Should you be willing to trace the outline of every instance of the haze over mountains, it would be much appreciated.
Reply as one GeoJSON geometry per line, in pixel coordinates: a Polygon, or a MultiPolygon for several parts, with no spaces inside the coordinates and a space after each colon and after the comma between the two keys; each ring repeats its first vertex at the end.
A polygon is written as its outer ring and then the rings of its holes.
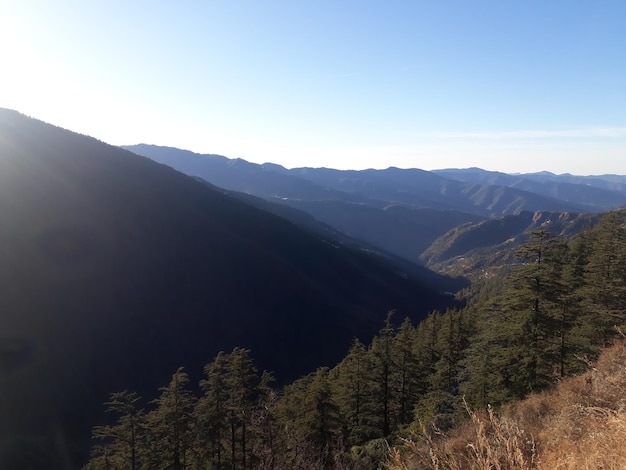
{"type": "Polygon", "coordinates": [[[125,148],[221,187],[250,194],[304,211],[319,221],[357,239],[415,263],[444,262],[450,257],[459,256],[468,251],[501,243],[534,228],[533,220],[561,220],[560,232],[567,233],[572,231],[563,221],[570,221],[577,230],[583,227],[582,219],[588,221],[589,217],[578,217],[578,213],[597,213],[618,208],[626,203],[626,177],[615,175],[589,176],[557,175],[546,172],[521,175],[511,175],[474,168],[430,171],[390,168],[382,170],[343,171],[323,168],[298,168],[290,170],[271,163],[261,165],[215,155],[202,155],[179,149],[141,144],[125,148]],[[459,236],[465,233],[482,234],[478,236],[463,236],[459,243],[459,236]],[[486,222],[505,216],[506,222],[486,222]],[[454,249],[442,247],[451,245],[451,238],[455,238],[454,249]],[[567,217],[560,217],[557,213],[568,213],[567,217]]]}
{"type": "Polygon", "coordinates": [[[344,355],[353,337],[369,338],[379,329],[390,308],[417,321],[433,309],[451,305],[440,286],[426,283],[388,258],[339,245],[160,164],[117,147],[2,109],[0,113],[0,396],[0,468],[64,468],[78,456],[83,457],[90,430],[102,413],[102,403],[111,391],[126,389],[150,391],[164,384],[175,369],[184,364],[195,377],[218,352],[238,346],[251,348],[260,366],[274,371],[281,381],[294,378],[324,364],[332,365],[344,355]]]}
{"type": "Polygon", "coordinates": [[[519,189],[572,203],[587,211],[594,212],[611,210],[624,204],[624,194],[626,194],[626,177],[617,175],[581,176],[566,174],[558,175],[548,172],[521,174],[509,174],[484,170],[475,168],[460,170],[456,169],[436,170],[433,173],[452,179],[468,183],[496,185],[519,189]]]}

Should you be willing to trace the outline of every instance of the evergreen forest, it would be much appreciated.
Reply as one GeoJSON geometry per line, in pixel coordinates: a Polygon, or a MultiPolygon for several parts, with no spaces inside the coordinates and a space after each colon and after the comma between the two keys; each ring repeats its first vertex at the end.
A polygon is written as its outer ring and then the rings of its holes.
{"type": "Polygon", "coordinates": [[[494,413],[535,394],[550,390],[570,377],[587,373],[603,350],[619,339],[626,321],[626,210],[604,213],[598,223],[567,239],[539,229],[528,234],[527,242],[516,249],[513,263],[494,277],[477,282],[457,294],[463,308],[432,312],[417,325],[391,311],[371,342],[357,337],[339,364],[323,366],[289,384],[279,385],[271,372],[258,370],[251,351],[242,347],[220,353],[207,363],[198,382],[182,366],[151,396],[141,397],[133,391],[114,391],[104,406],[108,420],[93,428],[93,445],[86,469],[233,469],[526,468],[509,466],[398,465],[396,451],[408,439],[427,441],[464,426],[481,412],[494,413]]]}

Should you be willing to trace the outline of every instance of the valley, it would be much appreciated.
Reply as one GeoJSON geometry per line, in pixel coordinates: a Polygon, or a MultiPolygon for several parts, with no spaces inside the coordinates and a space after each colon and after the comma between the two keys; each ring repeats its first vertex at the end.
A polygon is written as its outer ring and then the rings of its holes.
{"type": "MultiPolygon", "coordinates": [[[[610,281],[619,287],[624,250],[621,227],[619,207],[626,203],[622,176],[578,177],[548,174],[507,176],[474,169],[434,172],[401,169],[346,171],[318,168],[288,169],[156,146],[115,147],[2,108],[0,112],[0,364],[1,468],[72,468],[89,460],[91,431],[107,420],[104,404],[114,392],[128,391],[152,401],[174,377],[189,385],[227,375],[214,361],[255,360],[248,370],[255,378],[254,400],[268,400],[276,393],[276,406],[250,400],[247,414],[268,408],[273,419],[297,423],[294,433],[281,438],[288,449],[299,438],[312,459],[320,445],[332,450],[331,458],[347,458],[352,468],[369,468],[384,457],[375,448],[380,439],[395,439],[418,415],[450,427],[456,422],[461,391],[471,397],[473,407],[484,404],[478,388],[488,383],[494,389],[493,404],[521,398],[528,391],[524,377],[497,379],[503,361],[523,357],[537,345],[525,344],[519,351],[496,352],[512,338],[494,338],[490,313],[494,309],[512,332],[524,327],[513,314],[535,294],[546,306],[545,332],[552,352],[533,391],[552,384],[557,355],[568,374],[582,371],[570,358],[585,351],[593,358],[612,336],[608,323],[596,324],[587,316],[562,317],[569,338],[580,340],[589,327],[600,335],[587,345],[577,342],[559,351],[551,346],[566,330],[553,328],[558,313],[578,302],[583,313],[591,309],[586,299],[594,298],[620,319],[619,288],[599,293],[602,260],[592,253],[613,253],[618,267],[610,281]],[[514,297],[514,275],[535,266],[536,256],[521,252],[539,249],[552,264],[550,276],[573,290],[535,291],[527,285],[514,297]],[[335,411],[331,427],[312,437],[307,414],[318,405],[307,400],[326,387],[335,411]],[[363,360],[372,374],[362,376],[367,411],[356,421],[349,421],[356,363],[363,360]],[[478,372],[473,365],[486,350],[495,368],[478,372]],[[358,458],[336,442],[340,434],[360,453],[358,458]]],[[[246,445],[231,455],[231,462],[262,458],[246,445]]],[[[241,417],[229,422],[238,434],[253,425],[241,417]]],[[[296,466],[296,457],[285,450],[279,457],[296,466]]],[[[267,445],[257,434],[251,442],[267,445]]],[[[146,412],[157,420],[157,407],[146,412]]],[[[99,453],[91,463],[98,468],[99,453]]]]}

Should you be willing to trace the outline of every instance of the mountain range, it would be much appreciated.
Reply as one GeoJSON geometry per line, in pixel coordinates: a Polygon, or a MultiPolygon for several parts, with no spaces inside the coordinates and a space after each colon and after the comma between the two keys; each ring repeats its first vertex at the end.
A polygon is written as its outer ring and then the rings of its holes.
{"type": "Polygon", "coordinates": [[[311,201],[337,200],[354,203],[364,203],[379,207],[394,203],[439,210],[456,210],[487,217],[518,213],[522,210],[541,210],[583,212],[603,212],[626,204],[626,177],[615,175],[587,177],[575,177],[571,175],[554,175],[546,172],[520,175],[512,175],[473,168],[462,170],[456,169],[427,171],[416,169],[401,169],[392,167],[385,170],[337,170],[325,168],[295,168],[289,170],[277,164],[254,164],[241,159],[230,159],[216,155],[202,155],[174,148],[140,144],[124,146],[124,148],[170,166],[186,174],[200,177],[220,187],[265,197],[281,199],[287,202],[292,199],[311,201]]]}
{"type": "MultiPolygon", "coordinates": [[[[626,176],[612,175],[590,176],[557,175],[547,172],[524,174],[507,174],[474,168],[427,171],[416,169],[357,170],[345,171],[323,168],[297,168],[289,170],[279,165],[268,163],[260,165],[238,159],[232,160],[218,155],[202,155],[174,148],[139,144],[124,148],[221,187],[259,197],[267,201],[301,210],[318,221],[347,236],[414,263],[441,269],[446,264],[446,271],[457,275],[470,273],[449,266],[453,258],[475,249],[485,249],[511,239],[521,242],[524,232],[533,229],[534,224],[528,220],[561,220],[561,225],[571,223],[573,228],[559,226],[559,232],[566,234],[581,228],[596,218],[586,215],[615,209],[626,204],[626,176]]],[[[297,216],[292,212],[287,218],[297,216]]]]}
{"type": "Polygon", "coordinates": [[[429,312],[458,306],[452,294],[469,283],[464,276],[504,262],[526,231],[546,227],[566,236],[594,223],[597,213],[626,204],[625,178],[614,175],[590,178],[548,174],[508,175],[475,169],[430,172],[416,169],[344,171],[320,168],[289,169],[270,163],[262,165],[165,147],[142,145],[121,148],[38,121],[11,110],[0,109],[0,468],[74,468],[84,462],[91,426],[102,421],[103,403],[111,392],[127,389],[146,395],[164,384],[179,366],[185,365],[194,381],[218,352],[238,347],[250,348],[260,368],[274,371],[279,383],[285,383],[320,366],[331,366],[344,356],[354,336],[368,342],[383,325],[388,310],[419,323],[429,312]]]}

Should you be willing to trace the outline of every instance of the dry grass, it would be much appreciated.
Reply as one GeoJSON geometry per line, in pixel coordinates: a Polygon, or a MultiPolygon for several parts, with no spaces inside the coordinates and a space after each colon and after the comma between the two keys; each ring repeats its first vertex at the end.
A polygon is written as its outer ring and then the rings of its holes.
{"type": "Polygon", "coordinates": [[[626,340],[622,340],[604,352],[593,369],[581,376],[564,380],[550,391],[535,395],[506,409],[498,416],[490,410],[486,413],[470,412],[470,422],[450,436],[445,436],[435,430],[428,432],[424,429],[419,437],[404,442],[402,446],[391,449],[387,466],[388,470],[412,470],[427,469],[474,470],[535,469],[539,470],[626,469],[626,340]]]}
{"type": "Polygon", "coordinates": [[[421,439],[405,440],[402,449],[395,448],[391,450],[388,466],[389,470],[411,470],[426,469],[441,470],[445,469],[456,470],[466,469],[479,470],[529,469],[533,467],[536,456],[536,450],[533,438],[517,425],[515,421],[507,417],[499,417],[491,409],[483,413],[477,413],[467,409],[471,419],[454,437],[447,437],[436,430],[429,432],[423,427],[421,439]]]}

